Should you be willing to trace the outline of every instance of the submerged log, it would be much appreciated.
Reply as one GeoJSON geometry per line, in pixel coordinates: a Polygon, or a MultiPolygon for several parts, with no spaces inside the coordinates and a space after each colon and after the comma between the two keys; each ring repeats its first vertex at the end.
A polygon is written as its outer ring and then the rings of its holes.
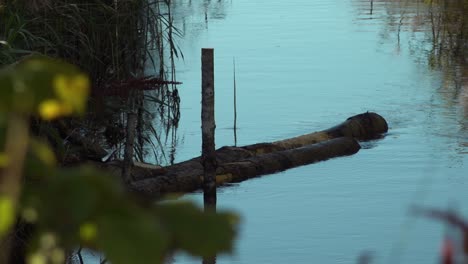
{"type": "MultiPolygon", "coordinates": [[[[374,113],[365,113],[348,118],[345,122],[332,128],[293,138],[269,143],[262,143],[241,147],[222,147],[216,151],[218,168],[216,172],[216,178],[217,184],[221,184],[233,182],[239,182],[250,178],[281,171],[291,168],[328,159],[335,157],[354,154],[361,148],[357,140],[378,138],[389,129],[384,118],[374,113]]],[[[203,169],[201,158],[197,157],[162,169],[152,169],[135,166],[132,171],[134,181],[129,185],[132,190],[146,196],[158,196],[165,193],[194,191],[202,187],[203,169]]]]}

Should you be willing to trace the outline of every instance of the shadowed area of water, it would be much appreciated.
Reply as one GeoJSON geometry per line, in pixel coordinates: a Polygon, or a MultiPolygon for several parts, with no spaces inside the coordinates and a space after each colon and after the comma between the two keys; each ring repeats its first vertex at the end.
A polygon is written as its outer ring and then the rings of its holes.
{"type": "MultiPolygon", "coordinates": [[[[238,95],[238,145],[282,139],[330,127],[352,115],[367,111],[375,111],[388,119],[390,129],[385,139],[363,143],[364,148],[354,156],[335,159],[248,181],[219,191],[218,206],[238,211],[243,219],[242,230],[233,256],[219,256],[217,263],[354,263],[362,251],[373,251],[374,263],[433,263],[437,261],[441,239],[446,229],[441,223],[408,215],[411,204],[456,208],[463,213],[467,213],[467,123],[461,93],[445,85],[441,72],[429,70],[422,53],[426,31],[416,21],[400,20],[401,10],[407,16],[416,16],[419,8],[416,4],[399,8],[382,1],[375,1],[370,15],[370,1],[344,1],[338,0],[316,1],[297,0],[285,1],[258,1],[238,0],[224,2],[222,9],[214,2],[206,5],[206,22],[204,10],[197,7],[198,15],[186,16],[181,24],[186,30],[181,46],[186,60],[177,64],[182,104],[177,161],[200,155],[201,143],[200,116],[200,48],[215,47],[216,141],[218,147],[234,144],[232,99],[233,79],[233,56],[236,61],[236,76],[238,95]]],[[[174,263],[200,263],[190,257],[177,255],[174,263]]],[[[201,202],[201,194],[191,194],[186,198],[201,202]]],[[[189,9],[189,1],[179,4],[189,9]]]]}

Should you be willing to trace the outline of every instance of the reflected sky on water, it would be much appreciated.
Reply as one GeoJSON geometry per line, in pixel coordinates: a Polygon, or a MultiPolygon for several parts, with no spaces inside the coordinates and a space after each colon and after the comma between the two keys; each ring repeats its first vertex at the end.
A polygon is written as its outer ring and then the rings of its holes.
{"type": "MultiPolygon", "coordinates": [[[[218,147],[233,144],[233,57],[236,61],[236,78],[238,94],[238,145],[282,139],[330,127],[352,115],[367,111],[376,111],[389,121],[390,131],[384,139],[365,143],[363,149],[354,156],[335,159],[248,181],[219,191],[219,207],[237,210],[244,220],[234,256],[220,256],[217,263],[354,263],[361,252],[371,251],[376,263],[435,263],[445,226],[434,221],[410,216],[408,212],[411,204],[457,208],[463,213],[467,213],[466,197],[467,146],[466,113],[464,109],[463,88],[454,89],[441,71],[428,69],[425,55],[427,30],[423,25],[423,7],[419,4],[400,6],[375,0],[371,16],[369,1],[256,1],[224,1],[223,9],[216,7],[205,14],[201,12],[184,19],[185,37],[180,44],[186,60],[178,62],[178,79],[184,83],[180,88],[182,102],[180,135],[183,140],[177,151],[177,159],[181,161],[200,154],[200,48],[215,47],[216,141],[218,147]]],[[[176,263],[199,263],[186,256],[176,256],[176,263]]],[[[201,194],[191,194],[186,198],[201,202],[201,194]]]]}
{"type": "MultiPolygon", "coordinates": [[[[447,229],[442,223],[409,215],[409,209],[413,204],[455,209],[468,217],[467,191],[468,145],[468,70],[462,69],[430,70],[428,64],[427,21],[423,4],[409,4],[405,1],[373,1],[372,11],[369,1],[355,0],[292,0],[288,1],[244,0],[222,1],[173,1],[175,24],[184,35],[178,42],[185,59],[177,61],[177,80],[183,82],[179,87],[181,99],[181,116],[176,153],[176,163],[199,155],[201,148],[200,107],[201,83],[200,48],[210,47],[215,49],[216,129],[216,146],[234,145],[233,120],[233,58],[236,62],[238,117],[237,143],[241,145],[278,140],[332,127],[353,115],[367,111],[377,112],[388,120],[390,131],[383,139],[363,143],[363,149],[353,156],[334,159],[247,181],[219,190],[218,207],[238,211],[243,220],[234,255],[220,255],[217,263],[354,263],[362,252],[370,252],[375,263],[436,263],[442,237],[447,229]]],[[[200,260],[177,254],[173,263],[200,263],[200,260]]],[[[194,192],[185,198],[201,203],[203,195],[194,192]]]]}

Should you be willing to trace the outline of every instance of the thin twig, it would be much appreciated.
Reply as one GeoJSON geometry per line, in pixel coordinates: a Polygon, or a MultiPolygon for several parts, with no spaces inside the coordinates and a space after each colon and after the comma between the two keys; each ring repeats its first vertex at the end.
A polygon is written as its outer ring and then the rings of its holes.
{"type": "Polygon", "coordinates": [[[80,246],[76,254],[77,254],[80,262],[80,264],[84,264],[84,261],[81,254],[82,248],[82,246],[80,246]]]}

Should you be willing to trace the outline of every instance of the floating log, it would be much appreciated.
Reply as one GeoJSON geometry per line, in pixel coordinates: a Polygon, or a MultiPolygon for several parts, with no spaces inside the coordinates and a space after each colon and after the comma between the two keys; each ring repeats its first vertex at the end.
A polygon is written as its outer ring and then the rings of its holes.
{"type": "MultiPolygon", "coordinates": [[[[361,148],[357,140],[378,138],[389,129],[384,118],[377,114],[368,112],[348,118],[345,122],[334,127],[321,131],[284,140],[268,143],[262,143],[241,147],[222,147],[216,151],[216,159],[218,166],[216,173],[216,181],[218,185],[233,182],[239,182],[250,178],[281,171],[291,168],[340,156],[351,155],[357,152],[361,148]]],[[[197,157],[174,165],[163,168],[152,169],[135,166],[132,171],[134,180],[129,187],[134,191],[146,196],[155,197],[167,193],[176,193],[193,191],[202,187],[203,169],[201,158],[197,157]]]]}

